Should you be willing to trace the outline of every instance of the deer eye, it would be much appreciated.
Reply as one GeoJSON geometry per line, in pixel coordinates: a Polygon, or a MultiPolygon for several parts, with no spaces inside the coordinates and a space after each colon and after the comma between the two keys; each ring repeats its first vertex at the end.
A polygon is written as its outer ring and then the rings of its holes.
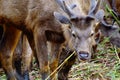
{"type": "Polygon", "coordinates": [[[72,31],[72,36],[75,37],[76,37],[75,31],[72,31]]]}
{"type": "Polygon", "coordinates": [[[90,36],[91,37],[95,34],[93,33],[91,33],[90,36]]]}

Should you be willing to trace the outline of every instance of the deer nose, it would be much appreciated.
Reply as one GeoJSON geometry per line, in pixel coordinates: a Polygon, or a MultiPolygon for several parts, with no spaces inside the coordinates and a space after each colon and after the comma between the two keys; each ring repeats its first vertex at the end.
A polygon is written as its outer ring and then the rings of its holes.
{"type": "Polygon", "coordinates": [[[81,60],[85,60],[89,59],[89,55],[90,56],[88,52],[81,51],[80,53],[79,51],[79,57],[81,60]]]}

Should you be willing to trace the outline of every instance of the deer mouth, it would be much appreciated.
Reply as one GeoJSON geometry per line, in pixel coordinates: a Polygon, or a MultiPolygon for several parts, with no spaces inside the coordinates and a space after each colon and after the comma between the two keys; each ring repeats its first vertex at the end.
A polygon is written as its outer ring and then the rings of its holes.
{"type": "Polygon", "coordinates": [[[87,52],[82,51],[78,53],[79,60],[85,61],[90,59],[90,54],[87,52]]]}

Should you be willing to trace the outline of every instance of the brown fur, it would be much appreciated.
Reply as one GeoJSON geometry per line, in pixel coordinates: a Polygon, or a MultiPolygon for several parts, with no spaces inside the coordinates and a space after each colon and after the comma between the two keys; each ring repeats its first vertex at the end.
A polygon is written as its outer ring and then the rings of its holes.
{"type": "Polygon", "coordinates": [[[119,14],[120,12],[120,1],[118,0],[108,0],[108,2],[109,2],[112,9],[116,8],[116,10],[119,14]],[[113,1],[115,2],[112,2],[113,1]],[[114,3],[116,4],[113,4],[114,3]]]}
{"type": "Polygon", "coordinates": [[[116,8],[119,13],[120,13],[120,1],[118,0],[116,0],[115,4],[116,2],[116,8]]]}
{"type": "Polygon", "coordinates": [[[32,57],[31,57],[32,55],[31,55],[31,52],[29,48],[31,47],[28,44],[27,40],[25,38],[22,38],[23,36],[20,35],[21,34],[21,31],[17,30],[14,27],[10,27],[10,29],[4,25],[4,26],[0,26],[4,28],[4,30],[3,30],[3,35],[2,34],[1,45],[0,46],[1,48],[0,49],[1,49],[1,51],[3,51],[2,53],[0,53],[0,60],[2,64],[2,67],[3,67],[7,75],[7,77],[8,79],[13,79],[13,80],[17,78],[18,80],[24,79],[22,78],[22,71],[24,73],[29,70],[29,67],[30,67],[30,62],[31,62],[31,59],[32,57]],[[14,51],[14,53],[10,53],[7,50],[10,50],[11,49],[12,50],[12,47],[14,44],[17,44],[17,47],[15,48],[15,50],[13,50],[14,51]],[[20,35],[21,37],[20,37],[20,41],[18,37],[18,41],[19,43],[15,43],[17,41],[14,39],[15,37],[16,36],[17,39],[17,36],[19,36],[20,35]],[[22,66],[21,63],[22,60],[23,60],[23,68],[24,70],[21,71],[21,66],[22,66]],[[8,49],[6,50],[2,48],[4,46],[4,48],[8,49]],[[8,44],[10,40],[10,44],[8,44]],[[25,50],[22,49],[27,48],[25,50]],[[22,39],[24,39],[23,41],[22,39]],[[24,42],[24,44],[22,44],[24,42]],[[5,50],[4,52],[3,50],[5,50]],[[22,56],[24,57],[22,58],[22,56]],[[8,60],[8,62],[6,62],[8,60]],[[4,42],[4,41],[6,41],[4,42]],[[10,31],[9,30],[10,30],[10,31]],[[20,32],[20,33],[19,32],[20,32]],[[27,52],[26,51],[27,51],[27,52]],[[28,52],[29,51],[29,52],[28,52]],[[17,71],[16,71],[17,70],[17,71]]]}
{"type": "Polygon", "coordinates": [[[8,79],[10,79],[11,76],[11,80],[12,80],[16,79],[15,75],[16,75],[15,69],[14,71],[12,65],[12,60],[14,49],[15,49],[21,33],[19,30],[17,30],[14,28],[10,26],[8,27],[10,28],[6,27],[5,30],[4,37],[3,37],[0,47],[0,59],[2,66],[7,74],[8,75],[8,79]],[[10,36],[11,35],[13,36],[10,36]]]}
{"type": "Polygon", "coordinates": [[[23,33],[20,38],[19,43],[18,43],[16,48],[15,49],[15,50],[13,54],[13,68],[14,66],[17,72],[19,76],[20,75],[19,79],[22,79],[22,75],[25,80],[27,76],[29,79],[29,77],[28,73],[31,65],[32,55],[32,51],[29,44],[27,39],[25,35],[23,33]]]}
{"type": "Polygon", "coordinates": [[[22,51],[22,58],[23,68],[22,73],[25,74],[25,72],[29,71],[27,72],[29,72],[32,60],[32,56],[33,58],[32,54],[33,56],[31,48],[29,44],[26,36],[24,34],[23,38],[22,51]]]}
{"type": "MultiPolygon", "coordinates": [[[[62,44],[50,41],[49,40],[47,44],[47,39],[45,33],[46,30],[50,30],[63,34],[63,31],[60,24],[56,20],[53,15],[53,12],[56,11],[65,14],[60,8],[56,3],[55,0],[13,0],[5,1],[7,0],[0,0],[0,24],[7,24],[6,31],[7,32],[12,32],[12,34],[14,30],[9,30],[11,29],[10,25],[11,26],[16,29],[18,29],[22,31],[26,34],[27,37],[32,49],[37,56],[39,62],[40,70],[42,77],[43,80],[49,75],[50,68],[53,71],[57,66],[58,59],[62,44]],[[54,64],[52,63],[56,63],[56,65],[49,66],[49,64],[54,64]],[[47,46],[48,43],[50,43],[50,47],[47,46]],[[50,56],[50,59],[47,57],[50,56]],[[48,49],[49,48],[51,49],[48,49]]],[[[91,33],[91,31],[94,31],[94,26],[93,28],[94,22],[95,21],[91,21],[90,26],[91,27],[87,27],[85,26],[88,26],[85,21],[86,19],[87,14],[88,10],[82,11],[80,4],[79,6],[79,0],[69,0],[73,3],[76,1],[78,7],[77,7],[74,9],[75,13],[80,19],[79,23],[76,22],[74,22],[74,25],[77,26],[80,24],[81,27],[74,27],[73,30],[76,31],[77,31],[79,37],[84,37],[81,35],[89,36],[91,33]],[[87,34],[86,32],[87,30],[90,34],[87,34]],[[84,30],[84,26],[86,27],[84,30]],[[81,29],[82,27],[82,30],[79,29],[81,29]],[[80,15],[81,13],[82,15],[80,15]],[[80,17],[82,16],[82,18],[80,17]],[[83,20],[83,24],[82,22],[83,20]],[[80,35],[82,36],[79,36],[80,35]]],[[[18,41],[20,34],[17,32],[12,35],[12,40],[9,39],[4,39],[0,49],[0,58],[5,58],[3,59],[2,60],[2,64],[6,71],[7,67],[8,68],[5,61],[6,59],[10,64],[12,59],[11,55],[12,55],[18,41]],[[9,55],[9,57],[8,57],[4,56],[7,55],[9,55]],[[8,40],[8,43],[4,41],[8,40]],[[10,46],[10,49],[7,47],[10,46]],[[8,61],[9,58],[11,59],[8,61]],[[5,46],[6,44],[7,46],[5,46]]],[[[87,38],[88,42],[85,42],[85,47],[84,44],[81,44],[85,41],[83,39],[83,42],[78,40],[77,43],[75,43],[71,40],[73,39],[72,36],[68,38],[66,37],[69,34],[65,33],[65,38],[67,42],[68,40],[68,45],[72,44],[72,49],[77,51],[79,54],[79,51],[90,53],[91,56],[91,49],[93,44],[94,46],[94,36],[90,37],[90,42],[87,38]],[[73,47],[75,46],[79,43],[80,41],[80,45],[77,45],[77,48],[73,47]],[[84,46],[81,46],[82,45],[84,46]]],[[[70,32],[69,36],[70,34],[71,36],[71,32],[70,29],[63,30],[66,31],[70,32]]],[[[11,77],[10,80],[15,80],[15,76],[13,77],[11,77]]],[[[83,3],[85,4],[84,0],[83,0],[82,4],[83,3]]],[[[5,35],[8,36],[5,38],[9,38],[9,36],[5,35]]],[[[65,3],[70,3],[69,1],[65,3]]],[[[9,72],[11,70],[8,70],[8,74],[9,72]]],[[[88,6],[84,7],[87,8],[88,6]]],[[[11,69],[11,64],[10,67],[11,69]]],[[[63,35],[62,37],[64,37],[63,35]]]]}
{"type": "MultiPolygon", "coordinates": [[[[105,17],[102,17],[103,19],[107,24],[107,25],[111,25],[111,27],[106,26],[100,23],[101,24],[97,24],[99,25],[97,26],[100,30],[102,34],[102,38],[104,36],[109,37],[110,41],[112,44],[118,46],[116,47],[120,47],[120,37],[119,26],[115,21],[114,25],[113,23],[115,20],[113,17],[112,18],[110,13],[109,16],[105,17]]],[[[119,20],[119,4],[120,4],[119,0],[103,0],[102,4],[105,3],[112,9],[114,10],[115,7],[115,13],[117,10],[117,15],[119,20]],[[112,2],[113,1],[115,2],[112,2]],[[116,4],[113,4],[114,3],[116,4]]],[[[107,15],[105,13],[101,13],[103,14],[99,14],[105,16],[107,15]]],[[[106,9],[102,7],[104,6],[100,7],[105,10],[106,9]]]]}

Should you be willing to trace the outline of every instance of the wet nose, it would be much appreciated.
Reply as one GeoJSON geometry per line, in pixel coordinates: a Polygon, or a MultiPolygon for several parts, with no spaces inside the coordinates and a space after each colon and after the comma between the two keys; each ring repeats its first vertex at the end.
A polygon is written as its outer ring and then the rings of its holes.
{"type": "Polygon", "coordinates": [[[89,59],[89,55],[90,57],[89,53],[82,51],[80,53],[79,51],[79,56],[81,60],[85,60],[89,59]]]}

